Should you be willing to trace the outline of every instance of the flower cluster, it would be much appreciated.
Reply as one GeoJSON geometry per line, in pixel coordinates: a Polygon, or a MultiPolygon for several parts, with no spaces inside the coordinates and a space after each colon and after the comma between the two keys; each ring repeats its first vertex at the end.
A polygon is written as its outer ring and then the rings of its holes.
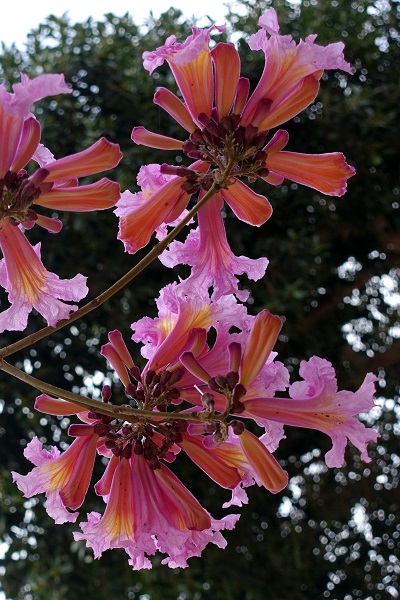
{"type": "MultiPolygon", "coordinates": [[[[277,186],[286,178],[332,195],[343,195],[347,180],[354,172],[341,153],[308,155],[284,151],[289,134],[280,129],[270,137],[269,131],[300,112],[315,98],[324,69],[351,69],[344,59],[342,43],[319,47],[313,35],[296,44],[290,36],[280,36],[275,10],[270,8],[260,19],[261,29],[249,39],[251,49],[265,52],[265,67],[256,89],[249,95],[249,80],[240,76],[240,58],[233,44],[220,43],[210,50],[210,34],[223,26],[197,30],[182,44],[172,35],[160,49],[144,53],[144,66],[151,72],[166,60],[174,75],[184,101],[165,88],[157,90],[154,101],[168,111],[190,135],[183,142],[136,127],[131,136],[135,142],[162,149],[181,149],[193,162],[188,166],[148,165],[141,168],[137,181],[143,190],[135,194],[125,190],[115,209],[120,220],[119,237],[130,254],[145,246],[154,232],[162,240],[170,227],[185,219],[190,198],[197,193],[198,223],[184,242],[172,242],[159,258],[168,268],[181,263],[191,265],[190,277],[161,289],[157,302],[158,318],[145,317],[132,324],[134,342],[142,344],[141,352],[147,364],[139,370],[119,330],[111,331],[101,350],[125,389],[124,403],[113,403],[111,387],[103,387],[102,399],[93,410],[84,410],[80,404],[43,394],[36,399],[36,410],[57,415],[77,414],[82,423],[71,425],[68,434],[76,439],[62,456],[56,448],[47,451],[36,437],[28,445],[24,454],[35,466],[28,475],[12,474],[24,496],[46,492],[48,513],[58,523],[75,520],[88,490],[96,454],[109,459],[104,474],[93,488],[105,501],[104,513],[91,512],[74,535],[76,540],[84,540],[98,558],[108,548],[124,548],[134,569],[151,568],[149,557],[160,551],[169,567],[186,567],[189,557],[199,556],[209,541],[223,548],[227,543],[220,531],[232,529],[240,515],[232,513],[217,521],[206,511],[170,469],[182,451],[215,482],[232,493],[224,508],[248,502],[246,487],[256,484],[275,494],[287,487],[288,475],[274,455],[289,426],[321,430],[331,438],[332,447],[324,457],[329,468],[343,465],[348,440],[360,450],[362,460],[369,461],[367,445],[378,438],[377,432],[366,428],[355,416],[372,408],[376,376],[368,373],[358,392],[339,391],[333,366],[318,356],[300,363],[300,380],[290,383],[289,372],[273,352],[283,321],[266,310],[252,317],[244,304],[249,293],[239,289],[238,274],[257,280],[264,275],[269,260],[235,256],[228,243],[221,211],[224,201],[241,221],[260,227],[272,214],[269,202],[243,182],[260,179],[277,186]]],[[[78,210],[107,207],[115,202],[112,185],[103,181],[86,188],[109,190],[101,207],[82,186],[73,200],[67,179],[109,168],[120,155],[105,141],[103,167],[97,145],[80,156],[41,164],[36,146],[23,128],[38,128],[33,116],[25,119],[16,111],[22,127],[16,149],[5,169],[0,243],[11,234],[13,248],[28,220],[52,228],[29,208],[33,203],[48,207],[78,210]],[[30,178],[19,169],[32,155],[42,167],[30,178]]],[[[4,247],[8,281],[12,281],[12,252],[4,247]]],[[[56,92],[65,85],[57,80],[56,92]]]]}
{"type": "Polygon", "coordinates": [[[119,184],[104,178],[90,185],[78,186],[78,178],[88,176],[115,167],[122,157],[119,147],[103,138],[82,152],[56,160],[47,148],[40,144],[41,126],[37,120],[30,112],[33,103],[49,95],[72,92],[65,84],[63,75],[43,75],[31,80],[26,75],[22,75],[21,82],[13,86],[13,93],[6,92],[4,84],[0,84],[0,138],[2,142],[0,161],[0,246],[4,257],[0,262],[0,283],[7,292],[11,307],[0,314],[0,332],[7,330],[22,330],[26,328],[28,316],[33,307],[44,316],[50,325],[54,325],[78,307],[62,301],[80,301],[87,293],[86,278],[80,274],[69,280],[60,280],[57,275],[46,270],[40,258],[40,244],[32,248],[23,231],[37,225],[57,234],[63,225],[59,219],[38,213],[36,206],[51,210],[88,211],[110,208],[120,199],[119,184]],[[40,166],[30,176],[24,167],[32,159],[40,166]]]}

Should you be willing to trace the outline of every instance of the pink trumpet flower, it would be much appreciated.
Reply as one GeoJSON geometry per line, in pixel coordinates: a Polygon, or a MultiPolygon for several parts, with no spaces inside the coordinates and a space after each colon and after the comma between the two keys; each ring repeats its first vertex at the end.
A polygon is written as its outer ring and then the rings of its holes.
{"type": "Polygon", "coordinates": [[[110,477],[105,478],[109,485],[97,490],[106,493],[107,506],[103,516],[96,512],[88,513],[88,521],[80,524],[83,533],[76,532],[74,536],[76,540],[85,540],[88,546],[93,548],[96,559],[108,548],[123,547],[130,558],[129,563],[134,569],[151,568],[151,562],[145,555],[154,555],[157,550],[168,555],[161,561],[171,568],[187,567],[187,560],[193,556],[199,556],[208,543],[213,543],[223,548],[227,544],[219,530],[233,528],[240,515],[230,515],[221,520],[214,520],[172,472],[164,465],[154,471],[141,454],[133,454],[131,458],[111,459],[109,466],[111,471],[110,477]]]}
{"type": "Polygon", "coordinates": [[[40,243],[32,247],[18,226],[13,225],[6,219],[0,227],[0,246],[5,257],[0,260],[0,283],[8,293],[8,297],[11,307],[0,313],[0,332],[7,330],[24,330],[27,325],[28,316],[33,307],[43,315],[49,324],[53,326],[60,320],[68,317],[71,311],[77,310],[77,306],[65,303],[64,301],[78,301],[87,294],[86,277],[80,274],[69,280],[61,280],[57,275],[46,270],[40,258],[40,243]]]}
{"type": "Polygon", "coordinates": [[[35,465],[32,471],[24,476],[12,471],[13,480],[26,497],[30,497],[39,493],[45,492],[47,500],[46,507],[47,512],[57,523],[74,522],[78,516],[78,512],[69,512],[67,508],[75,510],[81,506],[84,500],[91,478],[99,436],[90,428],[86,435],[78,437],[62,455],[56,447],[52,447],[51,451],[45,450],[37,437],[29,443],[24,452],[24,456],[35,465]]]}
{"type": "Polygon", "coordinates": [[[234,255],[229,246],[221,213],[222,198],[215,196],[199,211],[198,217],[199,227],[188,234],[185,244],[174,240],[160,258],[161,262],[169,268],[181,263],[192,265],[192,270],[190,276],[180,284],[182,289],[189,293],[192,286],[208,289],[213,285],[212,301],[218,300],[223,295],[235,294],[239,300],[244,301],[248,300],[249,292],[238,290],[238,280],[236,276],[246,273],[250,279],[257,281],[264,276],[268,263],[268,258],[251,259],[244,256],[238,257],[234,255]]]}
{"type": "Polygon", "coordinates": [[[369,411],[374,406],[373,397],[375,390],[374,382],[378,379],[371,373],[367,374],[360,388],[354,393],[346,390],[338,391],[335,373],[331,364],[324,359],[313,357],[308,361],[302,361],[300,368],[300,373],[304,381],[294,383],[289,387],[290,398],[267,397],[246,399],[242,398],[246,413],[254,419],[263,418],[289,425],[320,430],[330,436],[332,441],[332,448],[325,456],[326,464],[330,467],[339,467],[343,465],[345,448],[348,440],[352,442],[361,452],[361,458],[366,462],[370,462],[367,451],[367,446],[370,441],[376,442],[379,436],[375,430],[366,428],[355,416],[360,413],[369,411]]]}

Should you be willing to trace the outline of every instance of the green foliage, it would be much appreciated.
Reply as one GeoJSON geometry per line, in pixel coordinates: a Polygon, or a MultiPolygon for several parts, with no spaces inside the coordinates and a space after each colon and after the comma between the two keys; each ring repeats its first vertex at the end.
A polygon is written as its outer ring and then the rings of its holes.
{"type": "MultiPolygon", "coordinates": [[[[87,599],[126,598],[161,600],[282,600],[357,599],[390,600],[398,589],[400,524],[398,496],[399,364],[400,181],[398,164],[400,87],[399,4],[393,1],[304,0],[300,2],[240,2],[247,12],[231,10],[228,18],[234,29],[248,35],[256,30],[258,17],[271,3],[279,13],[282,32],[298,38],[317,31],[320,44],[344,40],[346,58],[354,67],[354,74],[330,73],[322,78],[320,92],[314,103],[288,125],[290,150],[302,152],[343,151],[358,173],[349,182],[347,195],[336,200],[286,182],[278,188],[259,187],[275,207],[273,218],[257,231],[226,215],[229,238],[236,255],[267,256],[272,259],[265,280],[251,286],[254,312],[266,307],[287,317],[278,348],[281,359],[296,373],[299,361],[314,354],[330,358],[338,370],[341,388],[356,389],[367,371],[377,372],[382,406],[371,418],[383,434],[368,467],[348,452],[346,468],[326,471],[321,454],[330,448],[325,435],[289,429],[278,453],[292,478],[285,492],[274,497],[262,489],[252,489],[236,530],[227,534],[228,549],[207,548],[201,559],[191,559],[190,569],[170,571],[155,560],[152,572],[132,573],[122,550],[107,553],[98,564],[82,545],[72,541],[73,526],[55,526],[43,509],[42,498],[25,500],[10,480],[9,470],[24,472],[31,468],[22,456],[22,449],[35,433],[46,443],[66,443],[69,420],[33,413],[34,391],[0,376],[0,453],[0,531],[8,548],[0,568],[7,568],[0,587],[12,600],[65,600],[85,595],[87,599]]],[[[156,22],[150,19],[146,30],[140,30],[128,15],[119,18],[109,13],[103,23],[92,19],[73,25],[65,18],[50,17],[29,35],[26,50],[2,48],[0,77],[15,83],[21,70],[31,76],[45,72],[63,72],[74,93],[39,102],[36,111],[43,125],[43,141],[57,157],[79,151],[103,135],[120,144],[125,158],[110,177],[117,177],[122,187],[136,192],[135,179],[140,166],[149,162],[175,162],[175,156],[134,145],[130,138],[132,127],[139,124],[166,135],[183,137],[175,123],[150,101],[157,86],[175,87],[167,66],[160,67],[151,78],[142,66],[141,52],[159,47],[170,33],[185,39],[190,27],[172,8],[156,22]]],[[[106,365],[98,353],[108,330],[119,327],[128,339],[130,323],[145,314],[154,315],[154,298],[160,286],[172,281],[178,271],[168,272],[157,263],[102,309],[15,357],[21,367],[50,382],[85,394],[95,394],[106,365]]],[[[138,258],[126,255],[116,237],[117,219],[109,213],[60,215],[65,225],[61,234],[42,240],[46,267],[67,278],[79,271],[88,276],[92,298],[134,265],[138,258]]],[[[220,507],[227,497],[188,461],[179,467],[184,482],[216,518],[226,513],[220,507]]],[[[250,53],[244,39],[239,41],[243,71],[254,87],[263,67],[263,55],[250,53]]],[[[93,493],[85,510],[103,509],[93,493]]],[[[43,325],[40,316],[29,320],[32,332],[43,325]]]]}

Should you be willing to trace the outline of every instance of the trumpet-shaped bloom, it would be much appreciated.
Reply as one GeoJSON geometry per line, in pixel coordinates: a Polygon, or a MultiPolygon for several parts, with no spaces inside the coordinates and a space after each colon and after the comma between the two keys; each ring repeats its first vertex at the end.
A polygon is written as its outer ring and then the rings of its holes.
{"type": "Polygon", "coordinates": [[[178,217],[183,217],[187,212],[185,208],[189,200],[190,196],[182,190],[179,178],[169,175],[165,175],[160,172],[160,165],[152,164],[141,167],[136,181],[142,188],[140,192],[132,193],[128,190],[123,193],[116,206],[115,214],[119,217],[119,230],[118,237],[124,244],[126,251],[133,254],[139,249],[147,244],[155,230],[159,239],[165,235],[166,224],[174,225],[178,217]],[[155,203],[159,210],[154,210],[155,203]]]}
{"type": "Polygon", "coordinates": [[[202,30],[193,27],[193,33],[182,43],[177,43],[174,35],[170,36],[166,41],[165,45],[152,52],[143,52],[144,67],[151,73],[166,60],[171,68],[186,103],[186,107],[195,123],[201,112],[211,117],[213,88],[212,69],[212,63],[209,48],[210,34],[213,30],[224,31],[226,26],[213,26],[202,30]]]}
{"type": "Polygon", "coordinates": [[[271,129],[287,121],[309,105],[316,96],[319,88],[319,81],[325,69],[338,69],[351,73],[351,67],[344,59],[343,54],[344,44],[340,42],[323,47],[315,43],[316,35],[310,35],[305,39],[296,44],[290,35],[280,35],[276,11],[272,7],[259,18],[260,30],[249,38],[249,45],[252,50],[262,50],[265,55],[265,67],[257,86],[246,105],[242,115],[243,123],[248,124],[254,119],[261,101],[268,99],[269,103],[268,111],[261,118],[258,127],[263,130],[271,129]]]}
{"type": "Polygon", "coordinates": [[[177,284],[171,284],[162,289],[159,297],[156,301],[159,312],[159,317],[155,319],[145,317],[131,325],[134,332],[133,339],[137,342],[144,342],[145,346],[142,350],[142,355],[149,359],[148,368],[157,370],[179,359],[179,355],[183,352],[191,331],[197,328],[208,329],[217,322],[230,324],[234,322],[239,327],[246,321],[247,313],[245,307],[237,304],[234,296],[224,296],[215,302],[211,302],[208,293],[200,289],[192,290],[190,296],[177,284]]]}
{"type": "Polygon", "coordinates": [[[366,463],[370,461],[367,451],[367,446],[370,441],[375,442],[379,435],[375,430],[367,428],[353,416],[368,411],[374,406],[373,397],[375,390],[374,383],[377,379],[372,373],[367,374],[361,387],[354,393],[346,390],[338,391],[335,373],[331,364],[326,360],[313,356],[309,361],[302,361],[300,368],[300,374],[305,381],[293,383],[289,389],[291,398],[263,398],[243,399],[246,413],[254,418],[261,417],[289,425],[320,430],[330,436],[333,444],[332,448],[325,456],[326,464],[330,467],[339,467],[343,465],[345,448],[349,439],[361,452],[361,457],[366,463]]]}
{"type": "Polygon", "coordinates": [[[242,302],[247,300],[249,292],[238,290],[238,280],[235,275],[246,273],[251,279],[256,281],[264,276],[268,263],[267,258],[251,259],[244,256],[236,257],[232,252],[228,244],[225,229],[220,211],[222,202],[215,196],[201,208],[198,214],[199,227],[189,233],[185,243],[175,241],[170,244],[168,249],[160,257],[161,262],[170,268],[180,263],[192,265],[191,276],[181,283],[181,288],[188,293],[193,286],[197,286],[203,289],[208,289],[213,285],[212,301],[218,300],[222,295],[235,294],[242,302]]]}
{"type": "Polygon", "coordinates": [[[226,542],[219,530],[233,528],[239,516],[230,515],[219,521],[212,518],[172,472],[163,465],[158,470],[152,470],[142,455],[134,455],[131,459],[123,458],[117,463],[113,460],[111,476],[106,479],[111,488],[103,485],[102,491],[106,491],[107,506],[103,516],[98,513],[89,513],[87,522],[80,524],[83,533],[74,533],[75,540],[85,540],[88,546],[93,548],[96,559],[107,549],[118,547],[124,548],[130,558],[129,563],[134,569],[151,568],[151,563],[146,555],[153,555],[157,550],[168,555],[162,562],[172,568],[188,566],[186,561],[193,556],[198,556],[209,542],[225,548],[226,542]]]}
{"type": "Polygon", "coordinates": [[[79,274],[69,280],[60,280],[57,275],[46,270],[40,258],[40,244],[32,247],[18,226],[12,225],[6,220],[0,228],[0,244],[4,257],[0,262],[0,284],[6,289],[11,307],[0,313],[0,332],[7,330],[22,330],[26,327],[29,314],[34,307],[53,327],[60,320],[68,317],[71,311],[77,310],[77,306],[65,303],[64,301],[78,301],[87,294],[86,277],[79,274]]]}
{"type": "Polygon", "coordinates": [[[23,455],[35,465],[32,471],[24,476],[12,471],[13,480],[27,498],[45,491],[47,500],[46,505],[46,512],[59,524],[66,522],[75,522],[78,516],[78,512],[69,512],[66,508],[74,510],[82,505],[89,485],[92,473],[98,439],[99,435],[93,433],[77,438],[62,455],[56,447],[52,447],[50,451],[44,449],[37,436],[28,444],[23,455]]]}
{"type": "Polygon", "coordinates": [[[63,75],[43,75],[31,80],[25,75],[21,75],[21,83],[13,85],[13,93],[6,92],[2,83],[0,87],[0,137],[2,144],[0,163],[1,192],[0,209],[0,224],[5,219],[11,219],[15,222],[24,224],[37,219],[30,208],[33,203],[51,208],[82,211],[103,209],[113,206],[119,198],[119,184],[104,179],[94,184],[77,187],[77,178],[94,174],[115,167],[122,157],[118,145],[108,142],[104,137],[84,151],[57,160],[39,144],[41,132],[40,124],[30,113],[31,106],[36,101],[48,95],[71,92],[65,83],[63,75]],[[22,169],[32,158],[40,164],[41,168],[29,177],[22,169]]]}
{"type": "Polygon", "coordinates": [[[33,103],[47,96],[62,93],[71,93],[70,89],[66,86],[63,75],[55,74],[43,75],[32,80],[22,73],[21,82],[13,85],[13,92],[7,92],[4,84],[0,84],[0,138],[2,142],[2,149],[0,155],[0,179],[4,177],[9,170],[16,172],[28,162],[36,148],[40,137],[40,125],[30,117],[30,111],[33,103]]]}

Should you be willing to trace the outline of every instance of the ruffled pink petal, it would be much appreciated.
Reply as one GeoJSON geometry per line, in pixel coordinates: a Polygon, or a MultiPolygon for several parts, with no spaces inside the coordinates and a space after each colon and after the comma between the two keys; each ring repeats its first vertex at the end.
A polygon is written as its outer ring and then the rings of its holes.
{"type": "Polygon", "coordinates": [[[239,326],[246,313],[245,307],[237,304],[235,296],[223,296],[218,301],[211,303],[207,292],[200,290],[193,290],[189,298],[179,285],[173,284],[162,289],[157,303],[159,307],[160,317],[154,320],[145,318],[131,324],[134,331],[133,340],[147,342],[148,346],[143,354],[150,358],[148,368],[157,370],[177,361],[183,352],[191,331],[196,328],[207,329],[218,321],[222,324],[234,321],[239,326]]]}
{"type": "Polygon", "coordinates": [[[287,114],[293,116],[296,105],[299,110],[305,108],[308,98],[311,102],[318,89],[317,81],[325,69],[341,69],[351,73],[350,65],[343,59],[343,43],[330,44],[325,47],[314,44],[315,35],[309,36],[297,45],[290,35],[282,36],[278,34],[279,29],[275,9],[270,9],[260,18],[260,25],[264,28],[250,37],[249,42],[251,50],[263,50],[265,54],[265,66],[262,76],[243,113],[242,124],[245,126],[251,123],[261,100],[268,99],[271,103],[270,111],[266,121],[262,123],[261,128],[268,128],[280,124],[287,114]],[[310,78],[304,83],[309,76],[313,77],[315,81],[310,78]],[[288,108],[284,107],[288,102],[288,108]],[[275,110],[277,114],[275,119],[275,110]]]}
{"type": "Polygon", "coordinates": [[[359,413],[369,411],[374,405],[373,397],[375,390],[374,384],[376,377],[370,372],[357,392],[342,391],[338,392],[335,372],[332,366],[328,361],[313,356],[309,361],[302,361],[300,373],[304,380],[293,384],[289,389],[291,398],[262,398],[244,399],[246,414],[254,418],[261,417],[289,425],[321,430],[332,438],[333,446],[324,459],[329,467],[338,467],[343,465],[344,459],[344,452],[348,439],[362,452],[361,456],[364,461],[369,462],[367,451],[367,446],[370,441],[377,441],[378,433],[372,429],[368,429],[353,416],[359,413]]]}
{"type": "Polygon", "coordinates": [[[209,48],[210,32],[214,30],[223,31],[225,26],[218,27],[214,25],[207,29],[192,28],[193,34],[182,43],[176,43],[176,36],[170,36],[166,41],[165,45],[152,52],[143,52],[144,67],[151,72],[167,60],[176,80],[186,104],[194,122],[198,123],[198,116],[202,113],[211,116],[213,97],[213,82],[211,56],[209,48]]]}
{"type": "Polygon", "coordinates": [[[259,19],[258,23],[260,27],[264,29],[271,35],[275,35],[279,34],[279,26],[277,14],[275,9],[269,7],[263,14],[259,19]]]}
{"type": "Polygon", "coordinates": [[[83,533],[74,533],[75,540],[86,540],[87,546],[92,547],[97,558],[108,548],[123,547],[130,558],[129,563],[136,570],[143,568],[151,568],[151,563],[145,555],[152,555],[158,550],[167,554],[167,558],[163,560],[173,569],[177,566],[186,567],[188,558],[200,555],[205,546],[210,542],[223,547],[226,543],[218,530],[233,528],[238,516],[230,515],[221,521],[213,520],[173,473],[165,466],[153,471],[142,456],[135,456],[130,460],[115,461],[110,473],[113,477],[111,485],[108,475],[103,491],[108,492],[106,509],[103,517],[97,513],[89,513],[87,522],[80,525],[83,533]]]}
{"type": "Polygon", "coordinates": [[[232,252],[227,241],[225,229],[220,210],[220,201],[214,196],[200,209],[198,215],[199,229],[190,232],[185,242],[173,242],[160,257],[160,261],[169,268],[179,264],[188,264],[192,267],[191,276],[180,284],[189,294],[191,286],[195,285],[207,290],[213,285],[212,300],[216,300],[223,295],[234,294],[242,301],[246,301],[250,293],[243,291],[239,291],[237,275],[247,274],[249,278],[256,281],[263,277],[268,264],[268,258],[251,259],[244,256],[236,257],[232,252]]]}
{"type": "Polygon", "coordinates": [[[10,93],[5,90],[4,84],[0,84],[0,103],[4,105],[9,114],[27,117],[31,109],[33,103],[49,95],[56,95],[60,93],[70,93],[73,91],[65,85],[64,75],[58,74],[51,74],[41,75],[31,80],[26,74],[21,74],[21,82],[13,85],[13,93],[10,93]]]}
{"type": "Polygon", "coordinates": [[[50,150],[40,143],[37,148],[32,157],[40,166],[41,167],[43,167],[55,161],[54,155],[52,154],[50,150]]]}

